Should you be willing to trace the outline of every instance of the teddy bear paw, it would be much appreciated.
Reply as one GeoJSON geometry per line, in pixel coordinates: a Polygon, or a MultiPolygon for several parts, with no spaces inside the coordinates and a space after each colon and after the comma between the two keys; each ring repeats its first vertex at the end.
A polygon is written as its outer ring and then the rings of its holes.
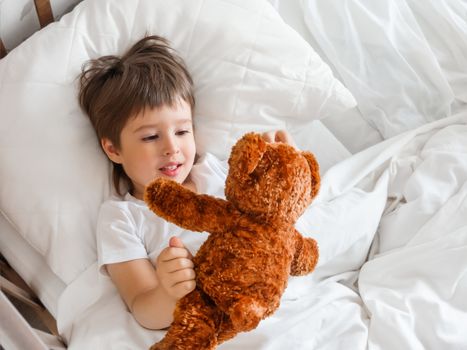
{"type": "Polygon", "coordinates": [[[250,298],[243,298],[233,306],[229,315],[233,325],[236,330],[241,331],[248,331],[253,329],[257,327],[258,323],[263,319],[266,312],[266,307],[262,305],[255,300],[250,298]]]}

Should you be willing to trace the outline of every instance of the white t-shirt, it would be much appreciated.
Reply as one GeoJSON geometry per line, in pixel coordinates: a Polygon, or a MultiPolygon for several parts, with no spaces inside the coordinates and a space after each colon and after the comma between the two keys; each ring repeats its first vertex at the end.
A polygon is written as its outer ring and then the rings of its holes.
{"type": "MultiPolygon", "coordinates": [[[[122,262],[149,257],[152,262],[168,244],[170,237],[175,236],[181,238],[184,244],[194,255],[207,237],[207,233],[192,232],[181,228],[162,219],[149,210],[145,202],[134,197],[127,193],[123,198],[113,197],[103,203],[100,209],[97,226],[98,267],[102,274],[108,274],[105,268],[106,264],[122,262]]],[[[212,195],[219,198],[224,198],[224,186],[228,167],[226,161],[221,161],[211,154],[206,154],[193,166],[190,176],[196,186],[197,192],[212,195]]]]}

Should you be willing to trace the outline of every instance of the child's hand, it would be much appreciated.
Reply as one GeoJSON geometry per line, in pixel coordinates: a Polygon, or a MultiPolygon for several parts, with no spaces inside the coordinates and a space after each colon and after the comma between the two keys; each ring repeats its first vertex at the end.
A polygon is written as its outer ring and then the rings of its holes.
{"type": "Polygon", "coordinates": [[[262,135],[263,139],[267,142],[273,143],[274,142],[280,142],[288,144],[294,147],[296,147],[295,143],[290,134],[285,130],[271,130],[273,131],[264,132],[262,135]]]}
{"type": "Polygon", "coordinates": [[[176,237],[172,237],[169,242],[169,247],[166,248],[161,252],[156,261],[156,273],[159,281],[169,296],[170,296],[177,300],[181,298],[193,290],[196,285],[194,267],[192,260],[193,257],[189,250],[185,248],[182,241],[176,237]]]}

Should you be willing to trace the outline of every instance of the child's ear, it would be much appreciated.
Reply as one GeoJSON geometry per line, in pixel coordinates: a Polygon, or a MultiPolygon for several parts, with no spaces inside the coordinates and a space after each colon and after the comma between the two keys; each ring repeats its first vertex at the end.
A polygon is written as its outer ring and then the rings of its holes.
{"type": "Polygon", "coordinates": [[[110,160],[115,163],[120,164],[122,163],[120,154],[118,150],[109,139],[105,138],[101,138],[101,146],[104,151],[110,160]]]}

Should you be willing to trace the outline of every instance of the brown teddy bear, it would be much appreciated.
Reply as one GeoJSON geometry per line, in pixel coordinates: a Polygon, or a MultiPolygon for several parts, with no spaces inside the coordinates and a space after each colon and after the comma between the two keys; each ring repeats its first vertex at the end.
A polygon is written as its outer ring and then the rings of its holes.
{"type": "Polygon", "coordinates": [[[302,152],[285,143],[266,143],[259,134],[249,133],[242,137],[232,149],[225,189],[226,200],[192,192],[171,180],[160,178],[152,182],[146,189],[145,200],[151,210],[161,217],[186,229],[199,232],[206,231],[211,233],[193,260],[196,274],[196,289],[178,301],[174,313],[174,320],[164,339],[152,346],[151,349],[214,349],[216,345],[233,337],[238,333],[254,329],[262,319],[270,315],[279,307],[280,299],[286,287],[289,275],[297,276],[307,274],[313,270],[318,260],[318,248],[315,240],[303,237],[294,227],[296,221],[317,194],[320,185],[319,168],[314,156],[308,152],[302,152]]]}

